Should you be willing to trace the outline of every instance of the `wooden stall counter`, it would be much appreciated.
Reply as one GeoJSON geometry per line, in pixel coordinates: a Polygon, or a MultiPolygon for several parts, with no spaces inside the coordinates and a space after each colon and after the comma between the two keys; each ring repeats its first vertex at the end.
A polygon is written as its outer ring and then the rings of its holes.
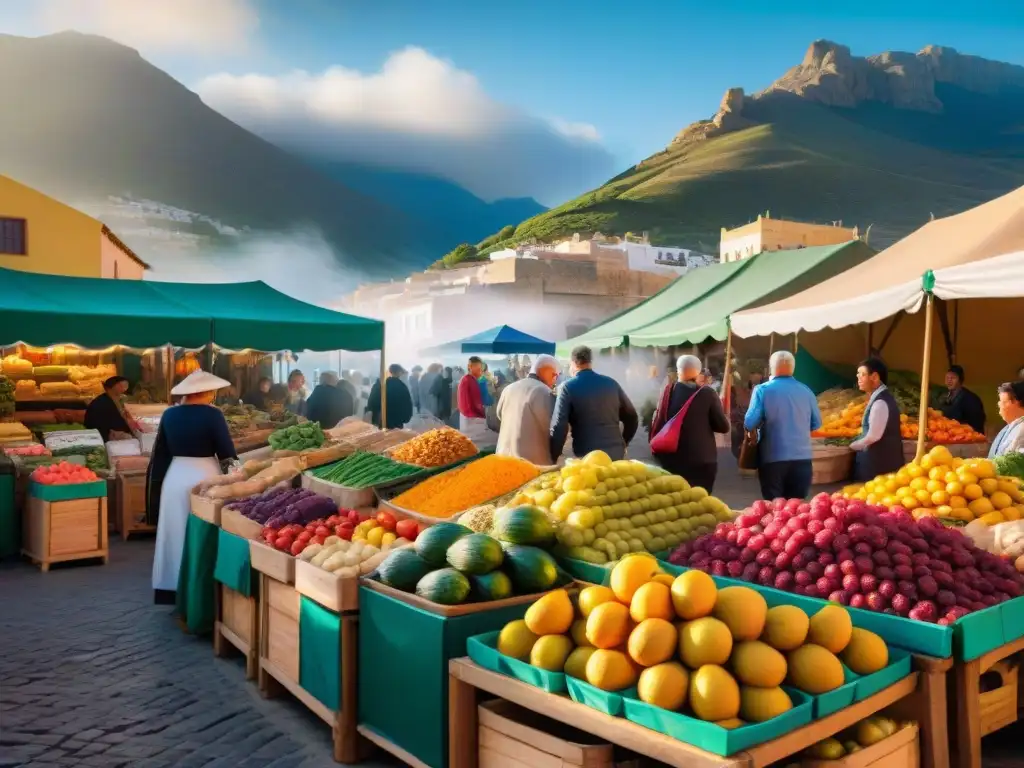
{"type": "Polygon", "coordinates": [[[486,670],[466,657],[449,662],[449,768],[479,768],[478,713],[478,692],[482,691],[641,755],[677,768],[761,768],[796,755],[812,745],[913,694],[918,689],[919,673],[915,672],[871,697],[770,741],[726,757],[714,754],[618,717],[611,717],[563,696],[554,695],[509,677],[486,670]]]}

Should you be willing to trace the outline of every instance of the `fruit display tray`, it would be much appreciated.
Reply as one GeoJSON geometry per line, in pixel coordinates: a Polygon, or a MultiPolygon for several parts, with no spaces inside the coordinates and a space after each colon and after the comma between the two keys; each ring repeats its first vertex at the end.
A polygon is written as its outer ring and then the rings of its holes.
{"type": "Polygon", "coordinates": [[[609,692],[572,677],[567,677],[566,680],[569,696],[574,701],[611,716],[622,716],[624,709],[624,702],[627,695],[637,697],[637,691],[635,687],[618,692],[609,692]]]}
{"type": "Polygon", "coordinates": [[[770,741],[810,723],[813,717],[811,697],[795,689],[785,688],[793,703],[793,708],[765,722],[745,725],[730,729],[680,713],[670,711],[645,703],[630,692],[623,695],[625,718],[637,724],[721,756],[728,756],[762,743],[770,741]]]}
{"type": "Polygon", "coordinates": [[[523,682],[551,693],[565,693],[567,689],[566,681],[567,677],[564,673],[557,673],[542,669],[525,662],[500,653],[497,649],[497,642],[500,632],[496,631],[472,637],[467,639],[467,653],[471,659],[486,669],[513,677],[523,682]]]}
{"type": "MultiPolygon", "coordinates": [[[[969,661],[1024,636],[1024,597],[1017,597],[998,605],[968,614],[960,619],[952,626],[944,626],[847,606],[854,625],[876,633],[888,643],[912,652],[939,658],[953,657],[958,660],[969,661]]],[[[754,589],[764,596],[769,607],[784,604],[794,605],[802,608],[811,616],[830,602],[819,598],[814,598],[727,577],[711,576],[719,587],[744,586],[754,589]]],[[[690,569],[662,561],[661,566],[668,573],[676,575],[690,569]]]]}

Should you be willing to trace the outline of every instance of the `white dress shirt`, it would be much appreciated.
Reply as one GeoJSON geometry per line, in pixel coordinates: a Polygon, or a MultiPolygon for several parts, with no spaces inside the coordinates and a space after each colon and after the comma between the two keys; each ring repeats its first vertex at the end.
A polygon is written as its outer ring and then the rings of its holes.
{"type": "Polygon", "coordinates": [[[888,404],[878,398],[871,404],[868,416],[868,428],[866,434],[861,438],[851,443],[849,447],[855,451],[863,450],[880,440],[884,433],[889,416],[888,404]]]}

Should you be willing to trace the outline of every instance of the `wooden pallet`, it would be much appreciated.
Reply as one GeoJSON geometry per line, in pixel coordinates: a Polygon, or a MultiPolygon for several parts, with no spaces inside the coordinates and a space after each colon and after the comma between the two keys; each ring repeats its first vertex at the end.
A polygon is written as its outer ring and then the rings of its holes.
{"type": "Polygon", "coordinates": [[[485,692],[634,752],[677,768],[763,768],[796,755],[813,744],[840,731],[914,693],[918,686],[919,676],[917,672],[864,700],[770,741],[726,757],[717,755],[618,717],[611,717],[563,696],[557,696],[509,677],[483,669],[467,658],[453,659],[449,665],[449,768],[479,768],[478,719],[478,692],[485,692]]]}

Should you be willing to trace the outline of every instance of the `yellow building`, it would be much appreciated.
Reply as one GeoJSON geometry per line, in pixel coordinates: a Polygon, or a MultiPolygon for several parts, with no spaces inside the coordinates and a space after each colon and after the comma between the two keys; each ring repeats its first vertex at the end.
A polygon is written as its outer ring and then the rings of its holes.
{"type": "Polygon", "coordinates": [[[846,228],[834,224],[824,225],[777,219],[759,215],[756,221],[730,230],[721,228],[720,253],[720,262],[728,262],[743,259],[766,251],[841,244],[859,238],[858,227],[846,228]]]}
{"type": "Polygon", "coordinates": [[[148,265],[137,256],[100,221],[8,177],[0,174],[0,267],[32,272],[85,277],[98,277],[141,280],[148,265]]]}

